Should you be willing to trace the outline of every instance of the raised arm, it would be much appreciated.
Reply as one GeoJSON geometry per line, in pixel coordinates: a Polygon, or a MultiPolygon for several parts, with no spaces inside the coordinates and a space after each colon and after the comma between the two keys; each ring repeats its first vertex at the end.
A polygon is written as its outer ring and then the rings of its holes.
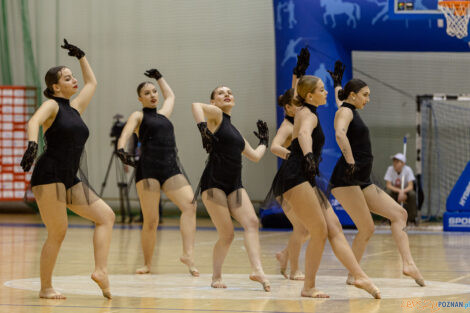
{"type": "Polygon", "coordinates": [[[290,153],[290,152],[286,147],[285,149],[285,144],[292,135],[292,125],[289,123],[285,121],[284,120],[272,141],[270,151],[275,155],[283,159],[287,159],[287,158],[290,153]]]}
{"type": "Polygon", "coordinates": [[[338,95],[338,91],[343,88],[342,87],[342,79],[344,72],[345,69],[345,65],[339,60],[338,59],[335,63],[334,72],[327,70],[333,79],[335,91],[335,100],[338,108],[342,105],[343,101],[339,100],[338,95]]]}
{"type": "Polygon", "coordinates": [[[134,132],[138,133],[137,132],[140,126],[143,116],[142,112],[137,111],[133,113],[132,113],[126,123],[123,129],[120,137],[117,144],[117,149],[122,149],[126,146],[127,142],[134,132]]]}
{"type": "Polygon", "coordinates": [[[349,141],[347,137],[347,132],[349,125],[353,118],[353,114],[352,111],[346,108],[340,108],[337,112],[335,116],[334,125],[337,143],[340,148],[345,159],[348,164],[356,164],[353,156],[351,147],[349,141]]]}
{"type": "Polygon", "coordinates": [[[337,108],[340,108],[342,105],[344,101],[339,100],[339,98],[338,94],[339,90],[343,89],[342,88],[341,86],[337,86],[336,88],[335,86],[335,101],[337,105],[337,108]]]}
{"type": "Polygon", "coordinates": [[[207,104],[195,102],[196,103],[192,103],[192,110],[193,116],[197,124],[207,121],[209,127],[213,132],[217,126],[221,123],[222,119],[222,110],[214,105],[207,104]]]}
{"type": "Polygon", "coordinates": [[[64,39],[64,43],[61,47],[69,51],[68,54],[69,56],[76,57],[79,61],[84,81],[84,86],[76,98],[72,100],[70,105],[74,108],[81,114],[85,111],[91,99],[95,92],[97,85],[97,81],[91,68],[85,56],[85,53],[81,49],[74,45],[68,43],[66,39],[64,39]]]}
{"type": "Polygon", "coordinates": [[[258,119],[257,124],[258,132],[254,132],[255,136],[260,140],[258,147],[254,150],[245,138],[245,148],[242,153],[244,155],[250,160],[254,162],[258,162],[264,155],[266,151],[268,145],[269,139],[269,131],[266,123],[258,119]]]}
{"type": "Polygon", "coordinates": [[[197,102],[192,104],[192,110],[193,116],[196,122],[202,138],[203,147],[208,153],[212,152],[214,142],[218,140],[213,133],[220,124],[222,122],[223,114],[221,109],[215,106],[197,102]]]}
{"type": "Polygon", "coordinates": [[[163,104],[160,110],[159,109],[159,113],[169,118],[173,112],[175,101],[175,95],[173,91],[160,72],[156,69],[151,69],[145,72],[145,74],[147,77],[156,79],[162,93],[164,100],[163,104]]]}
{"type": "Polygon", "coordinates": [[[117,154],[118,156],[124,164],[135,167],[137,165],[133,155],[126,152],[124,148],[127,142],[133,133],[137,131],[140,126],[143,116],[142,112],[136,111],[130,116],[123,129],[120,137],[117,144],[117,154]]]}
{"type": "Polygon", "coordinates": [[[38,148],[38,141],[39,129],[41,125],[46,124],[51,125],[54,120],[56,115],[58,111],[58,104],[53,100],[47,100],[41,105],[33,115],[28,122],[27,129],[28,145],[27,149],[24,154],[20,164],[25,172],[29,171],[36,157],[38,148]]]}

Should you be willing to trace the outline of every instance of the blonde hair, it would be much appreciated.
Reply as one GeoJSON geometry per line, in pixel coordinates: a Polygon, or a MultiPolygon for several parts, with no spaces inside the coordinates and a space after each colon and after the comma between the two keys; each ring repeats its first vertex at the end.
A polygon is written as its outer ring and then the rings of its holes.
{"type": "Polygon", "coordinates": [[[298,81],[297,88],[297,95],[296,99],[293,100],[292,103],[297,106],[302,106],[308,93],[313,93],[315,90],[320,80],[320,78],[315,76],[309,75],[305,75],[298,81]]]}

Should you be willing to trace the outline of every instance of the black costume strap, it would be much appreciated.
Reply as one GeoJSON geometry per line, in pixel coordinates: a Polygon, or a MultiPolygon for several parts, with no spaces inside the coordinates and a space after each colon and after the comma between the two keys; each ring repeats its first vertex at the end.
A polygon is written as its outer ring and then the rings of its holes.
{"type": "Polygon", "coordinates": [[[288,116],[287,114],[283,117],[292,124],[294,124],[294,117],[290,116],[288,116]]]}
{"type": "Polygon", "coordinates": [[[349,103],[345,102],[344,101],[341,107],[346,107],[352,110],[352,111],[356,110],[356,107],[353,105],[349,103]]]}
{"type": "Polygon", "coordinates": [[[309,104],[305,102],[304,101],[303,106],[308,108],[310,111],[316,115],[317,107],[311,104],[309,104]]]}

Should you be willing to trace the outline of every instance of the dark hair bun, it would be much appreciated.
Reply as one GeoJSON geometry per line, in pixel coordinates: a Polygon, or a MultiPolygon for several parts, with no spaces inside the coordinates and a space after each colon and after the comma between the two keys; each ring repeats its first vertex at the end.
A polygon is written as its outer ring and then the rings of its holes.
{"type": "Polygon", "coordinates": [[[291,103],[294,94],[294,90],[295,89],[291,88],[287,90],[283,94],[278,97],[278,104],[279,106],[284,108],[286,105],[291,103]]]}
{"type": "Polygon", "coordinates": [[[344,89],[340,89],[339,91],[338,89],[338,98],[340,101],[344,101],[347,97],[346,93],[344,89]]]}
{"type": "Polygon", "coordinates": [[[53,92],[48,88],[47,88],[43,91],[43,95],[48,98],[51,99],[53,96],[53,92]]]}
{"type": "Polygon", "coordinates": [[[278,97],[278,101],[277,103],[280,107],[284,107],[283,102],[283,95],[281,95],[278,97]]]}

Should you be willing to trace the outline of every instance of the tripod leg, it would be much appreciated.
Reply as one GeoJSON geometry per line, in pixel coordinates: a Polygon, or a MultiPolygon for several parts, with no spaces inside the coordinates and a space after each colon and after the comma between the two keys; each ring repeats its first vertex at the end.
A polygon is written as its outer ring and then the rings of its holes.
{"type": "Polygon", "coordinates": [[[107,170],[103,181],[101,185],[101,188],[99,196],[101,198],[103,194],[105,186],[106,186],[107,181],[112,164],[113,158],[115,156],[115,152],[113,151],[111,155],[110,160],[109,159],[107,170]]]}

